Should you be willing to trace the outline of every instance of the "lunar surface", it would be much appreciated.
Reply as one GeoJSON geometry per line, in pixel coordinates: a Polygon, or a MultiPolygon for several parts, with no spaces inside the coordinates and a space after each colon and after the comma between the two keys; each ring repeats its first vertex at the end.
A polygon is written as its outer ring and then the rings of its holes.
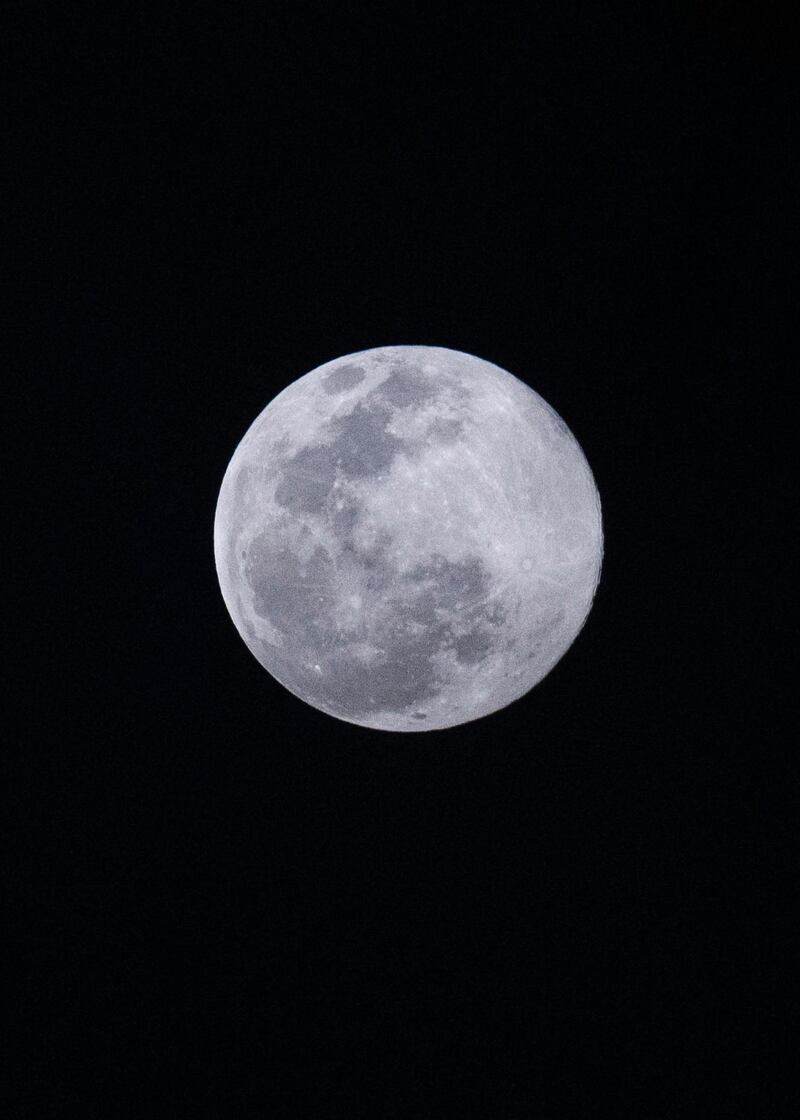
{"type": "Polygon", "coordinates": [[[215,560],[223,597],[238,631],[259,663],[294,695],[330,715],[368,728],[397,731],[441,729],[471,721],[509,705],[543,679],[570,646],[587,618],[599,578],[602,554],[601,505],[589,466],[575,438],[552,408],[526,384],[497,366],[467,354],[437,347],[397,346],[369,350],[330,361],[290,384],[258,416],[236,449],[222,482],[215,518],[215,560]]]}

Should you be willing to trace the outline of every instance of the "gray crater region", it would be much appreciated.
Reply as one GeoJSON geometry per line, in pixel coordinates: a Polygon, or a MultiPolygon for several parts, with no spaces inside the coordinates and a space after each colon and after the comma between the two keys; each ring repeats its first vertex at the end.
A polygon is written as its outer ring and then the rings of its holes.
{"type": "Polygon", "coordinates": [[[397,346],[368,350],[329,362],[295,381],[265,408],[242,439],[225,473],[217,505],[214,536],[216,565],[224,601],[240,634],[258,661],[293,694],[332,716],[377,730],[416,731],[449,727],[482,717],[511,703],[538,683],[568,649],[588,615],[600,574],[602,547],[601,505],[586,458],[564,422],[533,390],[503,369],[468,354],[436,347],[397,346]]]}

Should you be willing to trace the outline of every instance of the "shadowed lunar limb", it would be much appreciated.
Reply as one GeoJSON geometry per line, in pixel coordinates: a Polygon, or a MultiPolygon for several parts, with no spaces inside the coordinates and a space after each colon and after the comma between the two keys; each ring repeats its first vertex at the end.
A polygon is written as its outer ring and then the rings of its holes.
{"type": "Polygon", "coordinates": [[[258,661],[294,694],[333,716],[378,729],[416,731],[452,726],[496,711],[528,691],[552,668],[577,635],[590,608],[601,568],[602,538],[599,498],[585,458],[565,424],[531,389],[506,372],[467,354],[431,347],[386,347],[329,362],[291,385],[259,415],[235,452],[222,483],[215,522],[215,556],[223,596],[237,628],[258,661]]]}

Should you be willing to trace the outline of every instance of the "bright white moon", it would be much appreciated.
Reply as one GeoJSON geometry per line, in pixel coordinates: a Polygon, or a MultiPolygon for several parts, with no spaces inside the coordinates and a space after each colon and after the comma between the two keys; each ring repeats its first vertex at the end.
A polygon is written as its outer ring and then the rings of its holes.
{"type": "Polygon", "coordinates": [[[565,653],[585,622],[598,582],[603,552],[600,501],[589,466],[575,438],[551,407],[523,382],[497,366],[467,354],[437,347],[399,346],[367,350],[328,362],[291,384],[259,414],[237,448],[222,481],[215,518],[215,559],[223,597],[238,631],[257,660],[287,689],[317,709],[349,722],[376,729],[416,731],[450,727],[482,717],[509,704],[537,684],[565,653]]]}

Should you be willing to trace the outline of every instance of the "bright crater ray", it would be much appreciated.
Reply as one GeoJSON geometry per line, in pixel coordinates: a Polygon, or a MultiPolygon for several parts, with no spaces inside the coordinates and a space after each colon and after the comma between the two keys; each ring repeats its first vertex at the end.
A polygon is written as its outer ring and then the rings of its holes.
{"type": "Polygon", "coordinates": [[[253,655],[285,687],[312,706],[341,719],[379,730],[416,731],[454,726],[501,709],[537,684],[569,648],[590,611],[601,568],[602,532],[599,497],[586,459],[568,428],[542,398],[510,373],[471,355],[437,347],[397,346],[367,350],[326,363],[290,385],[260,413],[238,446],[223,478],[215,517],[215,559],[223,597],[236,626],[253,655]]]}

